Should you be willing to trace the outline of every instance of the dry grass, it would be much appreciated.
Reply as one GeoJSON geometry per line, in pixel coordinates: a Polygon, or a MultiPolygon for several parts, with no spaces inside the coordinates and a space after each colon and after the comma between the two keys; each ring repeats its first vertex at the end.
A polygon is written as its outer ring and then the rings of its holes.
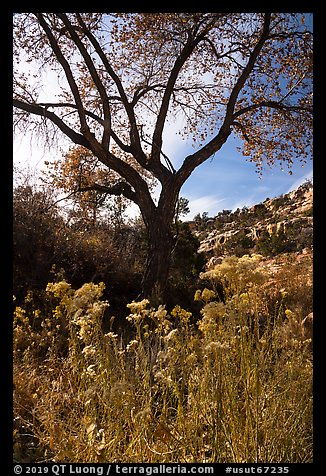
{"type": "Polygon", "coordinates": [[[49,312],[33,309],[32,299],[22,308],[16,308],[14,327],[15,428],[14,433],[14,459],[18,462],[167,462],[312,462],[312,365],[311,342],[300,335],[301,298],[307,308],[307,295],[311,290],[307,282],[308,262],[299,269],[289,262],[283,277],[275,278],[272,287],[259,257],[255,257],[228,258],[202,279],[209,283],[204,291],[196,293],[196,299],[202,301],[202,311],[196,322],[191,314],[177,306],[169,315],[163,306],[153,310],[147,300],[130,304],[128,320],[134,325],[135,333],[132,340],[125,345],[112,331],[104,335],[101,326],[102,317],[109,304],[101,299],[104,285],[88,283],[75,292],[65,281],[47,285],[49,312]],[[222,303],[216,295],[217,283],[223,283],[225,298],[222,303]],[[290,279],[292,265],[296,274],[290,279]]]}

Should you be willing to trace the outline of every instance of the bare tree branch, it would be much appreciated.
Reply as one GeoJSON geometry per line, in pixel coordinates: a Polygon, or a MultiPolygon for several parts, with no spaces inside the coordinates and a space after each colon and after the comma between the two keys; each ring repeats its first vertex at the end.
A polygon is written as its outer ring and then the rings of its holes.
{"type": "Polygon", "coordinates": [[[216,136],[207,144],[193,154],[186,157],[182,165],[177,174],[180,184],[184,183],[196,167],[198,166],[219,150],[226,141],[231,132],[230,128],[235,117],[234,110],[238,96],[246,81],[254,67],[255,62],[261,51],[268,37],[271,15],[270,13],[266,13],[261,34],[248,59],[247,63],[232,89],[226,108],[224,120],[216,136]]]}
{"type": "Polygon", "coordinates": [[[167,82],[167,84],[164,92],[153,135],[153,145],[151,159],[154,162],[159,162],[162,145],[162,138],[163,130],[168,110],[170,99],[172,95],[174,87],[181,69],[197,45],[200,40],[199,38],[195,39],[189,33],[187,42],[179,55],[176,59],[167,82]]]}
{"type": "Polygon", "coordinates": [[[13,103],[14,107],[16,107],[27,112],[44,117],[49,119],[66,135],[76,144],[81,145],[91,150],[91,146],[87,139],[83,135],[78,133],[72,129],[59,117],[55,113],[48,111],[47,107],[44,107],[37,104],[30,104],[14,98],[13,103]]]}
{"type": "Polygon", "coordinates": [[[113,69],[108,59],[100,45],[95,37],[88,28],[85,27],[84,30],[85,35],[86,35],[95,49],[96,52],[99,56],[106,70],[115,83],[117,87],[122,102],[126,111],[130,124],[130,135],[131,145],[135,150],[135,156],[136,160],[141,164],[139,165],[145,166],[147,158],[142,150],[140,142],[140,138],[138,132],[136,124],[136,119],[134,113],[133,107],[129,102],[124,89],[121,81],[113,69]]]}
{"type": "MultiPolygon", "coordinates": [[[[258,103],[250,105],[246,107],[240,109],[233,114],[233,118],[235,119],[244,114],[250,111],[264,107],[268,107],[273,109],[277,109],[285,111],[292,111],[303,112],[303,111],[307,112],[312,113],[312,108],[307,106],[293,105],[289,105],[283,104],[281,99],[281,101],[262,101],[258,103]]],[[[234,121],[231,122],[234,124],[234,121]]]]}
{"type": "MultiPolygon", "coordinates": [[[[46,108],[52,107],[55,108],[61,108],[59,107],[78,109],[76,104],[70,103],[45,103],[41,102],[43,103],[37,103],[37,104],[46,108]]],[[[128,153],[132,153],[132,148],[128,145],[122,142],[115,132],[111,129],[111,135],[114,140],[120,148],[124,151],[128,153]]],[[[91,111],[85,110],[85,115],[86,115],[98,122],[100,125],[104,127],[104,123],[105,121],[99,116],[91,111]]]]}
{"type": "Polygon", "coordinates": [[[137,204],[138,202],[137,196],[128,183],[121,181],[111,186],[103,185],[95,183],[91,185],[87,186],[82,186],[78,188],[77,192],[98,191],[110,195],[114,195],[118,196],[122,195],[137,204]]]}
{"type": "MultiPolygon", "coordinates": [[[[63,69],[65,74],[76,103],[81,125],[81,132],[90,136],[90,132],[87,124],[86,117],[84,109],[80,95],[78,87],[74,79],[70,66],[68,62],[65,58],[49,26],[45,20],[43,14],[37,13],[36,15],[40,24],[49,40],[51,46],[57,58],[63,69]]],[[[89,140],[91,137],[85,137],[89,140]]]]}

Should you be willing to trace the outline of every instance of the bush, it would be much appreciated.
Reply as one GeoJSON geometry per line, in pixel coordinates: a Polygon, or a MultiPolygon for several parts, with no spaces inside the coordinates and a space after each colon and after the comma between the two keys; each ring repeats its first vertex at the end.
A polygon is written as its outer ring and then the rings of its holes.
{"type": "Polygon", "coordinates": [[[249,253],[250,250],[254,248],[255,244],[254,240],[244,231],[240,230],[235,236],[230,238],[223,246],[224,249],[227,254],[233,254],[239,257],[245,254],[249,253]]]}
{"type": "Polygon", "coordinates": [[[304,217],[313,217],[313,207],[312,207],[308,209],[303,212],[302,215],[304,217]]]}
{"type": "Polygon", "coordinates": [[[18,299],[22,298],[28,289],[41,289],[45,287],[50,277],[51,268],[57,257],[57,252],[60,247],[64,248],[64,237],[56,232],[63,228],[63,221],[54,205],[54,199],[49,194],[30,185],[19,186],[14,190],[13,211],[13,251],[14,293],[18,299]]]}
{"type": "Polygon", "coordinates": [[[261,256],[227,258],[212,271],[201,276],[207,287],[197,292],[195,298],[202,307],[196,323],[190,312],[176,305],[169,313],[165,307],[151,308],[147,300],[129,303],[126,319],[133,328],[133,335],[126,343],[113,331],[104,332],[102,326],[103,314],[109,310],[109,303],[103,300],[104,284],[87,283],[75,291],[66,281],[48,284],[46,293],[49,303],[47,313],[36,309],[16,308],[14,326],[15,434],[14,458],[16,462],[101,462],[114,461],[155,463],[176,461],[191,462],[260,462],[269,463],[312,462],[312,372],[310,344],[299,333],[300,323],[295,312],[280,303],[276,317],[267,316],[264,329],[259,328],[259,315],[267,309],[262,288],[269,278],[261,266],[261,256]],[[58,325],[67,331],[67,354],[59,354],[56,345],[58,325]],[[43,340],[47,341],[42,361],[35,350],[43,340]],[[220,300],[216,291],[222,285],[225,301],[220,300]],[[31,322],[36,315],[41,325],[33,329],[31,322]],[[25,434],[32,435],[33,439],[26,439],[25,434]],[[248,326],[248,315],[253,326],[248,326]]]}
{"type": "Polygon", "coordinates": [[[124,225],[115,228],[105,223],[87,228],[84,223],[69,222],[55,203],[55,198],[48,192],[38,187],[31,185],[16,186],[14,191],[13,224],[14,261],[13,266],[13,290],[18,303],[22,302],[26,293],[32,290],[35,296],[36,292],[41,294],[47,283],[54,278],[52,274],[64,276],[74,287],[80,287],[86,282],[92,281],[97,282],[102,281],[114,283],[110,297],[112,305],[119,311],[122,303],[123,309],[130,300],[140,292],[140,275],[142,274],[145,255],[141,248],[142,242],[142,231],[140,227],[124,225]],[[114,297],[119,296],[120,303],[114,297]]]}
{"type": "Polygon", "coordinates": [[[277,233],[272,233],[271,235],[266,231],[260,236],[256,244],[255,249],[256,252],[261,253],[265,256],[275,256],[281,253],[288,252],[296,250],[296,242],[290,239],[288,235],[281,231],[277,233]]]}

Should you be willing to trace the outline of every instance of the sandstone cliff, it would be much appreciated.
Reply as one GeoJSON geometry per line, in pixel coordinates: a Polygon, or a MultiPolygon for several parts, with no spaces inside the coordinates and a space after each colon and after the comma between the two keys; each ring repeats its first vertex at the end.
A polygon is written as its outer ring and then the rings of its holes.
{"type": "Polygon", "coordinates": [[[245,207],[236,211],[224,210],[213,218],[208,218],[202,223],[190,222],[194,233],[201,241],[199,251],[213,258],[232,253],[240,255],[252,251],[272,256],[284,251],[301,251],[305,249],[312,249],[313,241],[313,182],[306,182],[295,190],[281,196],[271,199],[267,198],[264,202],[253,206],[249,208],[245,207]]]}

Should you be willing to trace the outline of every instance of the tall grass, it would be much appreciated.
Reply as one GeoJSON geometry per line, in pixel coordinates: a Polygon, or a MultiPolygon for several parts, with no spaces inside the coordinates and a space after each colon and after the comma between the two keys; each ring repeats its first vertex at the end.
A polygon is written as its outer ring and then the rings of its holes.
{"type": "Polygon", "coordinates": [[[195,316],[178,306],[168,313],[163,305],[153,309],[147,300],[130,303],[128,318],[134,328],[134,336],[126,343],[114,332],[103,333],[102,319],[110,304],[102,299],[104,284],[87,283],[76,291],[65,281],[49,284],[47,288],[47,308],[36,310],[30,294],[25,305],[15,309],[14,330],[15,427],[14,434],[14,459],[18,462],[107,462],[304,462],[312,462],[312,367],[311,340],[302,335],[299,314],[288,308],[286,299],[292,289],[282,287],[271,311],[268,280],[259,256],[228,257],[213,270],[201,276],[207,288],[196,293],[195,299],[202,303],[200,316],[195,316]]]}

